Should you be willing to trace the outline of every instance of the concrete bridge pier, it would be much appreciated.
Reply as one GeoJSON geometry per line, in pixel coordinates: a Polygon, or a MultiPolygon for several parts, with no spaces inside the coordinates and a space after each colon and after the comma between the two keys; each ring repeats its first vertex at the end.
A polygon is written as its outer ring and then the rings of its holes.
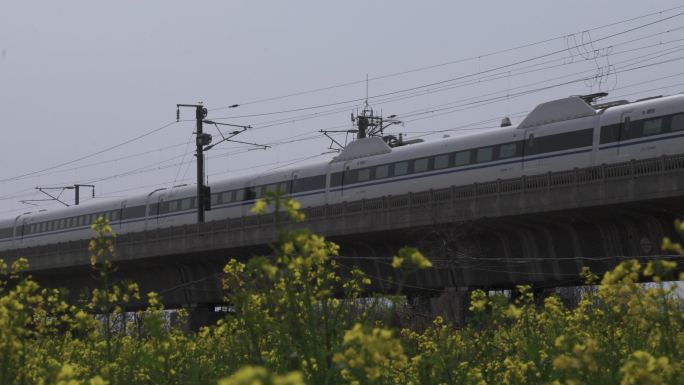
{"type": "Polygon", "coordinates": [[[468,287],[446,287],[440,295],[430,299],[431,310],[432,316],[440,316],[448,323],[452,323],[457,326],[461,326],[465,325],[467,319],[470,296],[472,290],[468,287]]]}

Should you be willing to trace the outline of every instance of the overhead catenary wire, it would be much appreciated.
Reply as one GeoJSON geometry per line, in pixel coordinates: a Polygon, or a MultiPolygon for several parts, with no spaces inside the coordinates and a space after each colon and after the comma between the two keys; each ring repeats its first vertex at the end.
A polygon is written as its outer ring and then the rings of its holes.
{"type": "MultiPolygon", "coordinates": [[[[47,169],[45,170],[53,170],[57,168],[55,167],[60,167],[60,165],[57,165],[47,169]]],[[[106,149],[101,152],[105,152],[109,150],[108,149],[106,149]]],[[[310,140],[315,139],[315,136],[313,136],[310,140]]],[[[593,40],[592,43],[597,41],[599,40],[593,40]]],[[[79,160],[75,160],[75,162],[81,161],[79,160]]],[[[138,138],[135,138],[132,140],[136,140],[138,138]]],[[[662,18],[658,20],[662,20],[664,18],[662,18]]],[[[486,55],[480,55],[482,57],[486,55]]],[[[677,8],[681,8],[682,7],[677,7],[677,8]]],[[[5,180],[0,180],[3,181],[7,181],[5,180]]],[[[455,108],[457,107],[453,107],[451,108],[455,108]]],[[[673,17],[677,16],[675,15],[676,16],[671,16],[673,17]]],[[[561,51],[566,51],[564,50],[563,50],[561,51]]],[[[428,114],[427,114],[425,115],[430,115],[428,114]]],[[[114,146],[112,147],[117,147],[115,146],[114,146]]],[[[190,164],[188,163],[187,163],[185,164],[190,164]]],[[[636,19],[635,17],[634,19],[636,19]]],[[[379,98],[378,100],[380,100],[379,98]]],[[[416,118],[415,120],[417,120],[416,118]]],[[[434,112],[433,113],[434,115],[434,112]]]]}
{"type": "MultiPolygon", "coordinates": [[[[161,129],[168,127],[174,122],[137,137],[119,144],[99,151],[71,161],[60,164],[41,170],[13,177],[0,180],[0,182],[5,182],[51,170],[57,169],[65,165],[72,164],[99,154],[106,152],[147,136],[161,129]]],[[[609,35],[591,41],[592,44],[597,42],[603,40],[640,29],[654,24],[680,16],[684,13],[679,13],[668,17],[662,17],[658,20],[635,27],[609,35]]],[[[503,66],[478,72],[478,75],[496,70],[496,69],[505,68],[521,63],[528,62],[540,57],[545,57],[557,53],[565,52],[567,50],[564,49],[542,55],[535,58],[527,59],[503,66]]],[[[665,12],[681,8],[682,7],[675,7],[664,11],[653,13],[648,15],[661,14],[665,12]]],[[[402,90],[389,93],[372,96],[378,97],[399,92],[402,90]]],[[[647,16],[643,15],[640,17],[632,18],[626,20],[636,20],[647,16]]],[[[450,79],[444,81],[430,84],[437,84],[454,80],[450,79]]],[[[314,108],[319,106],[304,107],[304,109],[314,108]]],[[[615,25],[623,22],[616,22],[609,25],[615,25]]],[[[465,77],[474,76],[474,74],[464,75],[465,77]]],[[[488,55],[484,54],[477,57],[483,57],[488,55]]],[[[600,29],[603,27],[598,27],[593,29],[600,29]]],[[[355,101],[360,101],[360,99],[355,99],[355,101]]],[[[327,103],[325,106],[332,105],[327,103]]],[[[244,115],[247,116],[255,116],[253,115],[244,115]]],[[[425,87],[425,85],[419,87],[425,87]]]]}
{"type": "MultiPolygon", "coordinates": [[[[387,103],[405,100],[416,97],[420,97],[428,93],[432,94],[467,86],[478,85],[482,83],[507,78],[534,73],[534,72],[583,63],[579,61],[544,67],[521,72],[516,72],[529,68],[533,68],[543,64],[547,64],[564,60],[566,58],[558,58],[541,63],[519,68],[512,71],[505,71],[491,74],[485,77],[476,79],[468,80],[455,84],[440,87],[427,90],[423,90],[402,95],[394,95],[387,98],[375,100],[376,103],[387,103]]],[[[352,106],[339,107],[323,111],[292,117],[286,117],[268,121],[258,122],[253,124],[254,129],[263,129],[305,120],[327,116],[337,113],[346,111],[350,108],[359,108],[363,104],[357,104],[352,106]]],[[[683,41],[684,39],[677,39],[669,41],[656,43],[627,50],[611,53],[611,57],[644,49],[656,47],[683,41]]],[[[594,68],[583,72],[595,72],[594,68]]],[[[590,61],[593,59],[583,59],[583,61],[590,61]]],[[[682,26],[676,30],[684,29],[682,26]]],[[[640,39],[634,39],[629,42],[631,42],[640,39]]],[[[603,47],[599,49],[604,49],[608,47],[603,47]]],[[[620,44],[614,44],[613,47],[620,44]]]]}
{"type": "Polygon", "coordinates": [[[83,160],[88,159],[101,154],[126,145],[146,137],[178,123],[175,121],[171,122],[151,130],[143,134],[109,147],[91,153],[66,162],[65,162],[39,170],[34,171],[7,178],[0,179],[0,183],[11,181],[28,176],[33,175],[47,171],[58,169],[64,166],[76,163],[83,160]]]}
{"type": "MultiPolygon", "coordinates": [[[[124,172],[93,180],[89,180],[82,183],[94,183],[117,178],[166,169],[181,165],[185,162],[176,163],[163,166],[158,166],[186,155],[184,154],[157,162],[124,172]]],[[[555,84],[531,90],[527,90],[509,96],[513,97],[540,91],[567,84],[580,82],[586,78],[578,78],[570,81],[555,84]]],[[[473,123],[452,128],[436,131],[438,132],[456,131],[466,129],[469,127],[474,127],[478,129],[493,128],[497,126],[478,127],[476,126],[485,123],[494,121],[498,119],[490,119],[473,123]]],[[[268,145],[275,146],[282,144],[291,143],[319,138],[320,134],[311,134],[310,136],[302,138],[286,140],[279,142],[273,142],[268,145]]],[[[501,97],[494,97],[496,98],[483,99],[470,103],[466,103],[469,105],[475,104],[492,103],[500,100],[501,97]]],[[[644,68],[662,63],[660,62],[627,69],[632,70],[644,68]]],[[[232,154],[236,155],[247,152],[247,150],[232,154]]],[[[684,57],[679,57],[671,60],[682,60],[684,57]]],[[[224,156],[220,154],[218,157],[224,156]]],[[[312,157],[317,157],[317,154],[312,157]]]]}
{"type": "MultiPolygon", "coordinates": [[[[388,92],[362,98],[355,98],[346,100],[303,107],[260,113],[239,115],[227,117],[215,118],[215,120],[236,119],[249,118],[297,112],[334,106],[344,104],[356,103],[381,97],[422,89],[481,75],[504,69],[513,67],[520,64],[530,63],[536,60],[546,58],[560,53],[567,52],[567,48],[538,55],[506,64],[468,74],[458,76],[447,79],[398,90],[388,92]]],[[[647,23],[592,40],[592,44],[629,33],[684,15],[684,11],[671,16],[664,17],[652,22],[647,23]]]]}
{"type": "MultiPolygon", "coordinates": [[[[595,31],[638,20],[670,12],[684,8],[684,5],[661,10],[613,22],[588,29],[537,41],[531,43],[527,43],[513,47],[469,57],[421,67],[379,76],[322,87],[303,91],[295,92],[284,95],[253,100],[240,103],[239,105],[243,106],[261,103],[314,93],[354,85],[361,84],[370,81],[374,81],[423,71],[484,58],[522,49],[566,38],[573,35],[580,33],[595,31]]],[[[233,104],[227,106],[210,109],[209,111],[214,111],[232,108],[233,104]]]]}

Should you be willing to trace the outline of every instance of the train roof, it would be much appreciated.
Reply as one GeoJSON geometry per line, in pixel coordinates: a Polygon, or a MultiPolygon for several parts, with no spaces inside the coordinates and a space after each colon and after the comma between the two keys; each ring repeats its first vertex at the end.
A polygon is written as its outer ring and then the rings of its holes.
{"type": "Polygon", "coordinates": [[[540,104],[531,112],[530,112],[517,128],[525,129],[552,123],[597,115],[597,110],[590,105],[582,96],[571,96],[566,98],[551,101],[540,104]]]}

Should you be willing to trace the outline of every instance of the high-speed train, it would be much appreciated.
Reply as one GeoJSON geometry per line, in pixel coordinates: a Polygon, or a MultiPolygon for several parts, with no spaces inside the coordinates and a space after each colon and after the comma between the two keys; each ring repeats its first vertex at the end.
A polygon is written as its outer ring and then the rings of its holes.
{"type": "MultiPolygon", "coordinates": [[[[303,207],[336,203],[496,180],[626,161],[684,152],[684,94],[649,98],[634,102],[621,101],[602,104],[592,104],[594,96],[573,96],[540,104],[516,127],[503,124],[501,128],[435,141],[396,147],[389,147],[381,137],[370,137],[352,142],[338,156],[327,162],[211,183],[211,211],[206,212],[206,221],[251,215],[250,208],[266,191],[279,189],[300,201],[303,207]]],[[[196,187],[188,186],[156,190],[126,199],[92,203],[55,210],[24,214],[0,221],[0,250],[13,249],[90,238],[93,234],[88,226],[99,216],[107,217],[118,234],[196,223],[196,187]]]]}

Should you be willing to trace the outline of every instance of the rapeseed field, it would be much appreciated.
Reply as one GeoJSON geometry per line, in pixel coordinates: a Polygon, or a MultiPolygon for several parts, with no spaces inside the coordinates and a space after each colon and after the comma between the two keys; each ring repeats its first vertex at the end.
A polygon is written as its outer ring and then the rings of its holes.
{"type": "MultiPolygon", "coordinates": [[[[137,284],[110,281],[115,237],[106,221],[100,219],[93,225],[96,235],[90,245],[92,267],[100,277],[101,286],[79,303],[68,303],[62,291],[44,288],[24,273],[28,261],[21,259],[9,266],[0,262],[0,384],[117,385],[154,384],[217,384],[222,385],[379,384],[549,384],[553,385],[644,384],[684,384],[684,306],[668,281],[684,278],[675,274],[677,263],[663,260],[642,265],[635,260],[622,263],[600,278],[585,270],[584,278],[595,290],[586,290],[578,305],[568,309],[557,296],[549,296],[539,303],[528,286],[520,286],[515,300],[478,290],[471,293],[469,324],[456,328],[438,316],[425,328],[402,329],[378,316],[378,305],[401,307],[401,300],[390,296],[369,303],[363,299],[372,280],[358,269],[342,274],[334,259],[340,248],[321,236],[302,230],[282,231],[272,256],[252,258],[248,261],[228,260],[223,272],[223,287],[232,311],[216,324],[192,334],[169,322],[160,297],[154,293],[140,293],[137,284]],[[149,305],[132,319],[124,317],[127,304],[143,300],[149,305]],[[655,282],[647,286],[639,283],[645,279],[655,282]]],[[[273,193],[257,203],[254,212],[276,211],[276,219],[303,220],[298,203],[273,193]]],[[[431,269],[431,262],[419,251],[408,247],[399,251],[391,264],[406,277],[420,269],[431,269]]],[[[681,245],[665,238],[663,248],[682,254],[681,245]]],[[[677,229],[684,233],[684,224],[676,222],[677,229]]]]}

